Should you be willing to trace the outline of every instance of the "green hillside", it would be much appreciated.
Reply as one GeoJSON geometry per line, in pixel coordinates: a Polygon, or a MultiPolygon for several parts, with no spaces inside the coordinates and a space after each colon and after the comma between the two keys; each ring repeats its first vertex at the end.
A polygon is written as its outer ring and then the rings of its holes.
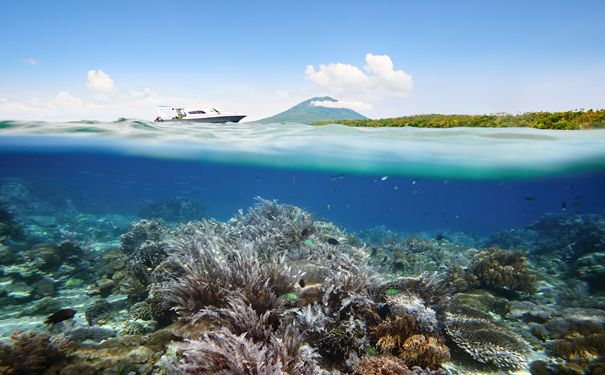
{"type": "Polygon", "coordinates": [[[331,108],[312,105],[312,102],[325,101],[336,102],[337,100],[330,97],[315,97],[302,102],[295,106],[285,111],[270,117],[257,121],[266,123],[273,122],[294,122],[310,124],[310,123],[324,121],[351,120],[363,120],[368,118],[350,109],[344,108],[331,108]]]}
{"type": "MultiPolygon", "coordinates": [[[[493,128],[518,127],[526,127],[542,129],[551,129],[570,130],[600,128],[605,128],[605,110],[584,110],[561,112],[537,112],[514,115],[507,114],[485,115],[452,115],[432,114],[370,120],[348,120],[336,121],[340,124],[361,127],[404,127],[435,128],[470,127],[489,127],[493,128]]],[[[334,121],[316,121],[315,125],[334,123],[334,121]]]]}

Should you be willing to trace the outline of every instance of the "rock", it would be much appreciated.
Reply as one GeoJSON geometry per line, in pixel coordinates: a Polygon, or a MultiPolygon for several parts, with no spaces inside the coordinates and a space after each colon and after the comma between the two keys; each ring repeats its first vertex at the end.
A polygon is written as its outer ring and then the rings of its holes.
{"type": "Polygon", "coordinates": [[[605,251],[603,252],[596,252],[583,255],[576,262],[576,271],[579,278],[586,281],[591,289],[601,291],[605,290],[605,251]]]}
{"type": "Polygon", "coordinates": [[[77,342],[81,342],[87,340],[91,340],[98,343],[109,338],[116,337],[116,331],[112,329],[99,327],[77,327],[70,330],[66,332],[66,336],[72,341],[77,342]]]}
{"type": "Polygon", "coordinates": [[[52,244],[37,244],[25,253],[27,258],[31,263],[32,266],[42,271],[47,272],[56,271],[60,267],[63,262],[61,255],[61,250],[56,246],[52,244]]]}
{"type": "Polygon", "coordinates": [[[43,297],[56,296],[56,282],[49,277],[45,276],[34,282],[30,284],[33,289],[33,293],[36,298],[43,297]]]}
{"type": "Polygon", "coordinates": [[[97,285],[99,289],[101,297],[105,298],[106,297],[110,295],[115,284],[113,280],[105,278],[103,278],[97,281],[97,285]]]}
{"type": "Polygon", "coordinates": [[[100,299],[102,300],[97,301],[85,310],[85,315],[88,322],[91,326],[100,321],[110,320],[113,312],[113,306],[109,302],[104,299],[100,299]]]}
{"type": "Polygon", "coordinates": [[[522,320],[525,322],[532,322],[543,323],[552,318],[559,315],[558,309],[543,305],[538,305],[529,301],[512,301],[510,304],[510,310],[507,316],[509,319],[522,320]]]}
{"type": "Polygon", "coordinates": [[[50,297],[45,297],[35,302],[32,306],[23,309],[19,315],[21,316],[44,315],[44,316],[49,315],[62,308],[62,302],[58,299],[50,297]]]}

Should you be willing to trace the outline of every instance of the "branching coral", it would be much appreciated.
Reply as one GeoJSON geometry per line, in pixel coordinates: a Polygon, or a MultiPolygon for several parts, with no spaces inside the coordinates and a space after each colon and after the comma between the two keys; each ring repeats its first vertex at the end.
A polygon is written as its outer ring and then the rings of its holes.
{"type": "Polygon", "coordinates": [[[0,373],[5,374],[40,374],[53,364],[65,358],[69,352],[70,346],[70,342],[62,336],[57,336],[51,337],[41,333],[16,331],[11,336],[11,346],[0,343],[0,373]]]}
{"type": "Polygon", "coordinates": [[[605,356],[605,334],[599,333],[585,336],[579,335],[563,338],[565,339],[555,340],[547,344],[548,351],[554,355],[563,359],[586,366],[597,357],[605,356]]]}
{"type": "Polygon", "coordinates": [[[407,338],[417,332],[417,323],[415,318],[406,314],[405,316],[398,316],[393,319],[388,318],[372,328],[372,335],[377,342],[377,347],[384,353],[392,353],[400,347],[401,347],[407,338]]]}
{"type": "Polygon", "coordinates": [[[257,313],[246,300],[244,295],[239,292],[233,292],[227,299],[227,308],[221,308],[213,306],[203,309],[195,315],[196,319],[203,319],[209,322],[211,327],[217,330],[221,328],[227,329],[232,333],[236,335],[246,334],[246,337],[256,342],[264,343],[268,343],[272,336],[272,328],[270,320],[271,311],[267,311],[262,314],[257,313]]]}
{"type": "Polygon", "coordinates": [[[488,288],[512,291],[533,292],[535,288],[535,277],[529,269],[527,260],[521,253],[517,252],[503,251],[498,248],[490,248],[479,252],[474,259],[470,270],[479,280],[482,286],[488,288]]]}
{"type": "Polygon", "coordinates": [[[389,355],[382,355],[378,356],[364,356],[358,363],[353,366],[354,375],[414,375],[416,373],[408,369],[408,368],[402,360],[396,357],[389,355]]]}
{"type": "Polygon", "coordinates": [[[406,340],[400,348],[399,356],[408,367],[417,366],[424,368],[436,369],[440,368],[442,363],[450,359],[449,349],[445,346],[443,338],[438,337],[421,335],[421,333],[410,337],[406,340]]]}
{"type": "Polygon", "coordinates": [[[180,360],[177,366],[169,366],[172,372],[184,374],[222,374],[245,375],[268,375],[285,373],[295,375],[319,374],[320,370],[317,364],[317,355],[310,347],[299,342],[294,334],[289,332],[282,338],[273,336],[267,345],[256,343],[246,338],[246,334],[237,335],[225,330],[204,334],[199,340],[189,341],[179,345],[180,360]]]}
{"type": "Polygon", "coordinates": [[[172,249],[173,255],[171,262],[178,271],[173,280],[166,284],[167,295],[175,302],[176,308],[185,319],[194,318],[195,314],[207,306],[224,306],[226,302],[225,298],[231,292],[239,290],[255,311],[261,314],[274,308],[278,303],[278,297],[292,290],[300,276],[287,265],[284,257],[274,257],[263,263],[250,244],[243,243],[237,248],[231,247],[218,237],[192,237],[175,243],[172,249]]]}

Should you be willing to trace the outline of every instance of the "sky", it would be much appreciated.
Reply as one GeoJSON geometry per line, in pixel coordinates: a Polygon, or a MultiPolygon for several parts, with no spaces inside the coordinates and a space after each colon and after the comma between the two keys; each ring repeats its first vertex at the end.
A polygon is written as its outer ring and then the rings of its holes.
{"type": "Polygon", "coordinates": [[[314,1],[102,1],[2,1],[0,5],[0,120],[113,120],[122,117],[152,120],[157,115],[154,105],[210,105],[245,114],[252,120],[270,116],[311,97],[329,95],[339,100],[337,106],[352,108],[374,119],[424,113],[520,113],[530,111],[550,111],[605,107],[605,1],[479,1],[314,1]]]}

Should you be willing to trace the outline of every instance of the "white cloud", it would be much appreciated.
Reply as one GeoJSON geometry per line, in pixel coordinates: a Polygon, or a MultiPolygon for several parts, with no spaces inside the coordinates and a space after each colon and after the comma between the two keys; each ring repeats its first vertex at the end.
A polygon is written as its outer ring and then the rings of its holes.
{"type": "Polygon", "coordinates": [[[325,89],[331,94],[350,102],[371,102],[387,98],[405,97],[413,91],[413,77],[402,70],[395,70],[393,62],[388,55],[374,55],[367,53],[363,70],[353,65],[340,63],[321,64],[317,70],[312,65],[308,65],[305,70],[307,79],[325,89]]]}
{"type": "Polygon", "coordinates": [[[113,80],[110,76],[100,69],[96,70],[89,70],[87,74],[87,87],[91,90],[95,92],[107,93],[115,90],[116,88],[113,80]]]}
{"type": "Polygon", "coordinates": [[[33,65],[33,66],[41,64],[40,63],[40,61],[32,58],[27,58],[21,61],[24,62],[22,63],[29,65],[33,65]]]}
{"type": "Polygon", "coordinates": [[[314,101],[310,104],[313,106],[318,106],[332,108],[347,108],[362,112],[368,111],[372,110],[373,106],[369,104],[357,101],[339,101],[334,102],[330,101],[314,101]]]}
{"type": "Polygon", "coordinates": [[[83,103],[84,102],[80,99],[75,97],[68,92],[66,91],[59,91],[56,95],[54,99],[54,103],[62,107],[81,107],[83,103]]]}

